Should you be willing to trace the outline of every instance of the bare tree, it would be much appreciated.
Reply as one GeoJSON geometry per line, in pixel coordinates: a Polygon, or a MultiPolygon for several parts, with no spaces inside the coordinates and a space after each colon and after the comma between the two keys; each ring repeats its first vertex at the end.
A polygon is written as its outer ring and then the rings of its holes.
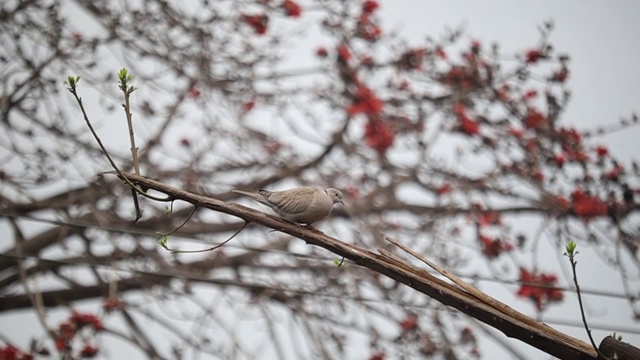
{"type": "MultiPolygon", "coordinates": [[[[204,249],[226,240],[245,224],[240,218],[174,201],[160,202],[139,197],[140,215],[135,212],[130,188],[115,176],[101,174],[112,169],[62,82],[68,74],[80,75],[82,104],[118,168],[218,200],[243,202],[231,190],[281,189],[304,185],[332,186],[345,190],[347,205],[318,227],[326,233],[366,249],[393,248],[384,238],[389,234],[450,271],[464,271],[473,260],[495,280],[506,282],[517,295],[530,300],[538,313],[561,301],[573,301],[571,282],[518,255],[552,238],[560,255],[569,240],[598,247],[605,263],[620,271],[627,300],[636,317],[638,303],[630,284],[639,267],[635,193],[638,173],[637,165],[626,166],[590,138],[637,123],[635,116],[612,128],[589,133],[564,125],[561,116],[568,104],[569,57],[554,52],[548,40],[552,24],[544,24],[539,42],[509,65],[500,62],[500,50],[477,41],[467,44],[458,30],[414,48],[384,30],[378,18],[378,2],[311,1],[301,5],[291,0],[170,2],[157,0],[139,2],[38,0],[4,3],[0,11],[1,115],[0,213],[10,242],[0,257],[0,312],[28,309],[37,315],[44,332],[34,331],[34,342],[23,353],[59,352],[65,358],[117,355],[115,346],[99,346],[100,341],[132,345],[128,351],[151,358],[179,358],[206,354],[214,358],[462,358],[481,357],[480,336],[517,359],[527,356],[484,326],[397,282],[289,235],[252,224],[223,248],[201,253],[172,253],[159,245],[185,251],[204,249]],[[137,89],[128,100],[116,86],[116,73],[126,67],[137,89]],[[134,165],[122,106],[131,111],[138,155],[134,165]],[[52,320],[52,310],[67,307],[63,323],[52,320]],[[308,47],[309,33],[320,33],[325,42],[308,47]],[[103,304],[85,307],[81,300],[98,300],[103,304]]],[[[1,338],[9,347],[12,335],[4,329],[1,338]]]]}

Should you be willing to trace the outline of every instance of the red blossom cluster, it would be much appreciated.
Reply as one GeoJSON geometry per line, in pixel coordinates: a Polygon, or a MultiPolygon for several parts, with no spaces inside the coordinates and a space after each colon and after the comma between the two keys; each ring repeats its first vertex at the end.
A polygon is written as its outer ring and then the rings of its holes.
{"type": "Polygon", "coordinates": [[[514,248],[513,244],[505,240],[498,238],[493,238],[484,235],[480,235],[479,238],[482,248],[482,253],[490,259],[496,258],[503,253],[512,251],[514,248]]]}
{"type": "Polygon", "coordinates": [[[446,194],[451,192],[452,188],[452,187],[450,184],[446,183],[436,189],[436,194],[439,196],[446,194]]]}
{"type": "Polygon", "coordinates": [[[379,5],[377,1],[373,0],[367,0],[363,2],[362,7],[362,13],[365,14],[371,14],[376,11],[379,7],[379,5]]]}
{"type": "Polygon", "coordinates": [[[607,156],[609,153],[607,148],[603,146],[597,146],[596,149],[596,154],[597,154],[599,158],[603,158],[607,156]]]}
{"type": "Polygon", "coordinates": [[[396,63],[397,69],[407,71],[410,70],[423,70],[423,62],[427,54],[427,48],[418,48],[416,49],[410,49],[401,54],[399,58],[396,63]]]}
{"type": "Polygon", "coordinates": [[[354,96],[354,100],[352,104],[348,106],[346,110],[349,115],[355,115],[361,113],[368,115],[377,115],[382,111],[384,103],[377,96],[374,91],[362,83],[358,83],[356,92],[354,96]]]}
{"type": "Polygon", "coordinates": [[[524,118],[524,126],[529,129],[545,129],[549,127],[548,121],[546,116],[539,111],[535,109],[529,109],[527,113],[524,118]]]}
{"type": "Polygon", "coordinates": [[[394,141],[394,133],[386,122],[376,117],[370,117],[365,126],[365,135],[366,143],[368,146],[382,154],[384,154],[388,148],[392,146],[394,141]]]}
{"type": "Polygon", "coordinates": [[[545,57],[544,53],[537,49],[530,49],[532,50],[528,50],[525,54],[525,61],[530,64],[536,63],[541,59],[545,58],[545,57]]]}
{"type": "Polygon", "coordinates": [[[523,268],[520,268],[520,277],[519,279],[522,284],[517,293],[519,297],[527,298],[534,302],[535,306],[538,311],[542,311],[547,305],[553,302],[560,302],[563,298],[563,293],[557,287],[558,280],[556,275],[542,273],[538,274],[534,274],[523,268]]]}
{"type": "Polygon", "coordinates": [[[372,16],[379,6],[376,1],[365,1],[362,6],[362,13],[357,17],[355,34],[357,38],[358,37],[371,42],[375,41],[379,39],[382,33],[381,29],[372,18],[372,16]]]}
{"type": "Polygon", "coordinates": [[[355,82],[357,87],[353,97],[353,101],[346,109],[347,113],[352,116],[358,114],[362,114],[366,115],[368,120],[365,125],[365,140],[367,145],[382,154],[386,152],[387,149],[393,145],[395,134],[387,122],[381,118],[381,114],[384,105],[383,101],[378,98],[374,91],[356,79],[355,82]]]}
{"type": "Polygon", "coordinates": [[[255,15],[241,14],[241,20],[252,28],[256,34],[261,35],[266,34],[269,20],[268,16],[264,14],[253,14],[255,15]]]}
{"type": "Polygon", "coordinates": [[[80,353],[80,356],[84,358],[91,358],[95,357],[98,353],[99,352],[98,348],[94,346],[89,344],[85,344],[82,349],[80,353]]]}
{"type": "Polygon", "coordinates": [[[616,162],[614,162],[614,167],[605,173],[603,176],[604,179],[612,181],[618,181],[621,175],[623,175],[625,171],[624,167],[616,162]]]}
{"type": "Polygon", "coordinates": [[[200,97],[201,95],[201,90],[196,87],[193,87],[189,90],[188,95],[189,97],[194,100],[200,97]]]}
{"type": "Polygon", "coordinates": [[[479,124],[469,116],[464,105],[460,103],[455,103],[453,106],[453,112],[456,117],[458,121],[457,130],[470,136],[474,136],[479,134],[479,124]]]}
{"type": "Polygon", "coordinates": [[[400,326],[403,334],[418,329],[418,319],[417,315],[413,313],[408,313],[400,322],[400,326]]]}
{"type": "Polygon", "coordinates": [[[576,215],[582,217],[586,221],[588,221],[594,217],[607,215],[608,211],[608,205],[605,203],[596,196],[591,195],[578,188],[572,192],[571,196],[573,203],[573,209],[576,215]]]}
{"type": "MultiPolygon", "coordinates": [[[[487,83],[490,76],[491,70],[480,54],[481,44],[475,40],[471,45],[471,50],[462,54],[464,62],[462,65],[452,65],[450,69],[440,77],[440,82],[445,85],[455,88],[467,90],[471,90],[480,87],[487,83]]],[[[442,55],[446,56],[443,51],[442,55]]]]}
{"type": "Polygon", "coordinates": [[[348,63],[351,58],[351,52],[346,44],[342,44],[337,47],[338,59],[341,63],[348,63]]]}
{"type": "Polygon", "coordinates": [[[483,211],[480,215],[477,220],[477,222],[480,227],[493,226],[497,226],[502,225],[501,217],[499,212],[495,211],[483,211]]]}
{"type": "Polygon", "coordinates": [[[562,67],[561,69],[554,72],[549,79],[549,81],[560,83],[564,82],[568,79],[569,75],[569,71],[566,67],[562,67]]]}
{"type": "Polygon", "coordinates": [[[293,17],[300,17],[301,13],[301,9],[302,10],[300,5],[294,1],[290,0],[285,0],[281,5],[285,12],[286,16],[293,17]]]}
{"type": "Polygon", "coordinates": [[[123,302],[116,298],[109,297],[109,298],[104,301],[102,305],[103,310],[107,313],[110,313],[116,310],[124,309],[125,305],[123,302]]]}
{"type": "Polygon", "coordinates": [[[26,353],[17,348],[10,344],[5,345],[7,346],[0,347],[0,360],[31,360],[35,357],[32,354],[26,353]]]}
{"type": "MultiPolygon", "coordinates": [[[[89,328],[95,331],[105,330],[101,320],[96,316],[92,314],[84,313],[73,311],[68,320],[60,324],[56,332],[55,347],[60,352],[67,353],[71,351],[72,347],[72,341],[83,328],[89,328]]],[[[97,349],[93,350],[94,348],[86,343],[81,353],[84,353],[83,357],[94,357],[97,353],[97,349]]]]}
{"type": "Polygon", "coordinates": [[[245,113],[250,112],[255,106],[256,102],[253,100],[249,101],[248,101],[242,104],[241,109],[242,112],[245,113]]]}
{"type": "Polygon", "coordinates": [[[316,55],[319,57],[324,58],[328,56],[328,52],[326,48],[322,47],[320,47],[316,49],[316,55]]]}

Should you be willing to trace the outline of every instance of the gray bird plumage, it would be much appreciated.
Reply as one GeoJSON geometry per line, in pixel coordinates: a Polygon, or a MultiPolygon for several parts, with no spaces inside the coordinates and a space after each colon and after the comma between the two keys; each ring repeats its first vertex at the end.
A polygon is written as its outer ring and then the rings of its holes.
{"type": "Polygon", "coordinates": [[[274,191],[260,190],[256,193],[249,192],[238,190],[233,190],[235,193],[249,197],[269,207],[277,214],[283,218],[290,221],[309,225],[325,218],[331,213],[334,204],[339,203],[343,204],[343,195],[338,189],[330,188],[301,187],[288,190],[280,191],[274,191]]]}

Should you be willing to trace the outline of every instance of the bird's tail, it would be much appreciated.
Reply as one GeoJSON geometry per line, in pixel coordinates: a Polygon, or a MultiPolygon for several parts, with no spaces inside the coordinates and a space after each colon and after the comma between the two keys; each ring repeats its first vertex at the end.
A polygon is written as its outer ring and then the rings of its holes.
{"type": "Polygon", "coordinates": [[[266,200],[264,196],[260,194],[256,193],[239,190],[235,190],[235,189],[231,191],[234,193],[235,193],[248,197],[249,197],[261,203],[265,204],[266,200]]]}

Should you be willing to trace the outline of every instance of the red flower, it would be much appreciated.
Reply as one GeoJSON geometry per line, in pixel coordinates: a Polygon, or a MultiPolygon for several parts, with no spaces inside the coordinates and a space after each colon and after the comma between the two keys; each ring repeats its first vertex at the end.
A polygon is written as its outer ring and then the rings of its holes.
{"type": "Polygon", "coordinates": [[[460,343],[463,344],[467,344],[471,343],[476,344],[477,340],[473,332],[473,329],[467,326],[466,325],[461,332],[460,337],[460,343]]]}
{"type": "Polygon", "coordinates": [[[440,80],[443,84],[450,86],[457,87],[465,89],[471,89],[477,87],[483,80],[479,76],[477,72],[473,68],[460,66],[452,66],[449,70],[440,80]]]}
{"type": "Polygon", "coordinates": [[[521,129],[510,126],[507,131],[509,132],[507,133],[517,138],[522,138],[524,134],[524,131],[521,129]]]}
{"type": "Polygon", "coordinates": [[[77,329],[79,329],[86,325],[93,327],[97,331],[105,329],[102,322],[98,317],[92,314],[82,313],[77,312],[73,311],[70,318],[70,322],[75,325],[77,329]]]}
{"type": "Polygon", "coordinates": [[[245,113],[246,113],[252,110],[255,106],[255,101],[251,100],[251,101],[246,102],[243,104],[242,105],[242,112],[245,113]]]}
{"type": "Polygon", "coordinates": [[[354,102],[348,106],[346,110],[349,115],[355,115],[361,113],[372,115],[378,114],[382,111],[384,103],[380,100],[372,90],[366,86],[362,84],[358,84],[357,91],[354,97],[354,102]]]}
{"type": "Polygon", "coordinates": [[[460,129],[467,134],[471,136],[479,134],[479,126],[477,122],[466,117],[464,117],[460,119],[460,129]]]}
{"type": "Polygon", "coordinates": [[[4,348],[0,348],[0,360],[14,360],[18,359],[18,355],[21,353],[17,348],[10,344],[7,344],[4,348]]]}
{"type": "Polygon", "coordinates": [[[608,213],[608,209],[607,205],[596,196],[589,195],[584,193],[582,189],[578,188],[572,194],[573,205],[573,209],[576,215],[582,217],[585,221],[589,221],[593,217],[606,215],[608,213]]]}
{"type": "Polygon", "coordinates": [[[533,179],[539,182],[541,182],[544,180],[544,176],[545,177],[543,172],[539,170],[536,170],[533,174],[533,179]]]}
{"type": "Polygon", "coordinates": [[[504,84],[497,89],[496,93],[498,98],[501,102],[505,102],[505,103],[509,101],[509,96],[510,88],[508,84],[504,84]]]}
{"type": "Polygon", "coordinates": [[[254,15],[248,15],[242,14],[241,18],[246,24],[253,28],[254,32],[257,34],[262,35],[266,33],[269,19],[267,15],[262,14],[254,15]]]}
{"type": "Polygon", "coordinates": [[[418,328],[418,319],[416,314],[410,313],[400,322],[400,325],[402,329],[403,333],[405,333],[418,328]]]}
{"type": "Polygon", "coordinates": [[[345,62],[345,63],[349,61],[351,57],[351,53],[349,49],[345,44],[342,44],[337,47],[338,55],[338,59],[343,62],[345,62]]]}
{"type": "Polygon", "coordinates": [[[367,360],[384,360],[385,358],[385,354],[382,352],[378,352],[374,354],[367,360]]]}
{"type": "Polygon", "coordinates": [[[481,228],[482,227],[490,225],[499,225],[501,224],[500,213],[499,213],[495,211],[484,211],[480,216],[478,220],[478,224],[481,228]]]}
{"type": "Polygon", "coordinates": [[[618,164],[616,164],[613,169],[610,170],[604,174],[604,177],[609,180],[613,181],[617,181],[619,178],[624,172],[624,167],[618,164]]]}
{"type": "Polygon", "coordinates": [[[56,337],[55,342],[55,347],[58,351],[59,352],[65,352],[71,349],[71,347],[67,339],[59,337],[56,337]]]}
{"type": "Polygon", "coordinates": [[[564,139],[564,143],[570,146],[575,146],[581,143],[581,138],[582,140],[580,133],[574,128],[561,128],[559,131],[559,135],[564,139]]]}
{"type": "Polygon", "coordinates": [[[436,55],[440,58],[446,60],[448,56],[442,47],[438,46],[435,50],[436,55]]]}
{"type": "Polygon", "coordinates": [[[402,80],[398,86],[398,89],[404,91],[405,91],[409,90],[410,86],[410,85],[409,81],[405,80],[402,80]]]}
{"type": "Polygon", "coordinates": [[[370,14],[372,13],[379,8],[379,5],[377,1],[371,0],[367,0],[363,2],[362,7],[362,12],[365,14],[370,14]]]}
{"type": "Polygon", "coordinates": [[[78,32],[73,32],[71,35],[74,42],[78,43],[82,41],[83,40],[83,36],[82,33],[78,32]]]}
{"type": "Polygon", "coordinates": [[[368,55],[364,55],[360,60],[360,65],[367,68],[372,68],[374,64],[374,62],[372,57],[368,55]]]}
{"type": "Polygon", "coordinates": [[[356,26],[356,36],[369,41],[374,41],[378,39],[382,34],[382,30],[376,25],[371,21],[369,15],[365,14],[359,16],[356,26]]]}
{"type": "Polygon", "coordinates": [[[446,183],[442,185],[436,190],[436,193],[438,196],[451,192],[452,188],[450,184],[446,183]]]}
{"type": "Polygon", "coordinates": [[[483,254],[489,258],[495,258],[504,252],[508,252],[513,250],[513,245],[507,241],[499,239],[494,239],[480,234],[479,239],[482,246],[482,250],[483,254]]]}
{"type": "Polygon", "coordinates": [[[416,49],[411,49],[404,52],[396,63],[398,69],[403,70],[422,70],[422,63],[427,53],[426,48],[418,48],[416,49]]]}
{"type": "Polygon", "coordinates": [[[524,93],[523,98],[525,100],[531,100],[538,96],[537,91],[532,89],[533,90],[529,90],[524,93]]]}
{"type": "Polygon", "coordinates": [[[286,15],[292,17],[299,17],[301,14],[301,8],[299,4],[291,0],[286,0],[282,3],[281,7],[285,10],[286,15]]]}
{"type": "Polygon", "coordinates": [[[541,128],[545,128],[548,126],[548,122],[546,116],[540,112],[534,109],[530,109],[525,116],[524,120],[524,124],[526,128],[534,128],[538,129],[541,128]]]}
{"type": "Polygon", "coordinates": [[[457,116],[459,123],[458,127],[460,131],[465,133],[470,136],[473,136],[479,134],[479,124],[473,120],[467,115],[466,110],[462,104],[456,102],[453,109],[454,114],[457,116]]]}
{"type": "Polygon", "coordinates": [[[587,162],[591,159],[590,158],[587,153],[581,150],[576,151],[570,150],[566,152],[568,157],[571,161],[583,162],[587,162]]]}
{"type": "Polygon", "coordinates": [[[529,272],[524,268],[520,268],[520,281],[523,283],[517,293],[518,297],[528,298],[533,301],[538,311],[541,311],[548,303],[559,301],[563,299],[563,294],[560,289],[555,288],[557,285],[557,278],[555,275],[547,274],[533,274],[529,272]]]}
{"type": "Polygon", "coordinates": [[[597,152],[598,157],[602,158],[607,156],[608,154],[608,150],[606,147],[602,146],[598,146],[596,149],[596,154],[597,152]]]}
{"type": "Polygon", "coordinates": [[[526,52],[525,57],[527,63],[536,63],[539,59],[543,58],[543,53],[536,49],[531,49],[526,52]]]}
{"type": "Polygon", "coordinates": [[[553,161],[555,162],[558,167],[562,167],[565,163],[567,159],[566,158],[564,154],[556,154],[554,157],[553,161]]]}
{"type": "Polygon", "coordinates": [[[569,75],[569,71],[567,69],[563,68],[563,69],[557,71],[553,73],[552,78],[551,76],[550,81],[557,82],[561,83],[566,81],[569,75]]]}
{"type": "Polygon", "coordinates": [[[467,111],[461,103],[455,103],[453,106],[453,112],[459,120],[459,130],[471,136],[476,135],[480,132],[480,125],[474,121],[467,115],[467,111]]]}
{"type": "Polygon", "coordinates": [[[81,356],[82,357],[87,358],[91,358],[95,357],[98,353],[98,349],[92,345],[86,344],[83,348],[80,354],[81,356]]]}
{"type": "Polygon", "coordinates": [[[365,130],[365,134],[366,144],[370,147],[376,150],[381,154],[385,153],[387,149],[393,145],[394,138],[394,134],[390,127],[383,121],[378,119],[372,118],[366,123],[365,130]]]}
{"type": "Polygon", "coordinates": [[[316,55],[319,57],[323,58],[328,56],[328,51],[323,47],[319,47],[321,48],[316,49],[316,55]]]}
{"type": "Polygon", "coordinates": [[[202,92],[198,89],[199,88],[193,87],[189,90],[188,95],[189,97],[193,99],[196,99],[200,97],[201,93],[202,92]]]}
{"type": "Polygon", "coordinates": [[[110,297],[104,301],[102,307],[105,311],[105,312],[109,313],[115,310],[119,310],[124,308],[125,307],[123,302],[116,298],[112,298],[110,297]]]}
{"type": "Polygon", "coordinates": [[[187,148],[191,146],[191,144],[189,138],[185,137],[183,137],[180,141],[180,145],[187,148]]]}

